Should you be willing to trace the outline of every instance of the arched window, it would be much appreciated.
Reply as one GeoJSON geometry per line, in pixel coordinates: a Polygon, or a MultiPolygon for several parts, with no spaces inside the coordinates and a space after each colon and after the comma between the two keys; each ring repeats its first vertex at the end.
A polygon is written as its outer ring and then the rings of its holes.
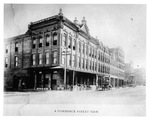
{"type": "Polygon", "coordinates": [[[57,33],[54,33],[53,36],[53,45],[57,45],[58,41],[58,37],[57,33]]]}
{"type": "Polygon", "coordinates": [[[18,67],[19,60],[17,56],[15,56],[15,67],[18,67]]]}
{"type": "Polygon", "coordinates": [[[8,67],[8,58],[6,56],[5,61],[5,67],[8,67]]]}
{"type": "Polygon", "coordinates": [[[46,52],[46,62],[44,63],[49,64],[49,52],[46,52]]]}
{"type": "Polygon", "coordinates": [[[72,39],[69,35],[68,44],[68,48],[71,48],[71,41],[72,39]]]}
{"type": "Polygon", "coordinates": [[[18,52],[18,48],[19,46],[17,41],[15,44],[15,52],[18,52]]]}
{"type": "Polygon", "coordinates": [[[38,60],[40,66],[42,63],[42,55],[43,54],[39,53],[39,62],[38,60]]]}
{"type": "Polygon", "coordinates": [[[36,60],[36,55],[34,54],[32,54],[32,65],[35,65],[36,61],[35,58],[36,60]]]}
{"type": "Polygon", "coordinates": [[[32,48],[35,49],[36,47],[36,38],[34,37],[32,41],[32,48]]]}
{"type": "Polygon", "coordinates": [[[73,50],[77,49],[76,48],[76,40],[74,38],[73,43],[73,50]]]}
{"type": "Polygon", "coordinates": [[[50,35],[47,34],[46,37],[46,46],[47,48],[50,44],[50,35]]]}
{"type": "Polygon", "coordinates": [[[67,36],[65,33],[62,38],[62,46],[66,46],[67,36]]]}
{"type": "Polygon", "coordinates": [[[81,52],[81,42],[79,42],[79,52],[81,52]]]}
{"type": "Polygon", "coordinates": [[[39,39],[39,48],[43,47],[42,46],[43,41],[43,37],[40,36],[39,39]]]}
{"type": "Polygon", "coordinates": [[[57,50],[55,51],[53,51],[53,64],[57,64],[57,59],[58,53],[57,55],[57,50]]]}

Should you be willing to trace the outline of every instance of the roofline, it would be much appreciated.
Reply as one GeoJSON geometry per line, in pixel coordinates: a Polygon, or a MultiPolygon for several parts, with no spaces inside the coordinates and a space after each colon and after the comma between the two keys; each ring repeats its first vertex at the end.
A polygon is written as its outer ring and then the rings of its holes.
{"type": "MultiPolygon", "coordinates": [[[[107,47],[109,46],[104,46],[104,44],[102,42],[98,41],[100,40],[93,37],[94,36],[89,35],[83,31],[79,29],[79,27],[74,23],[66,17],[63,15],[57,14],[59,15],[56,15],[46,18],[33,22],[30,22],[29,26],[28,24],[28,29],[26,33],[22,34],[12,37],[4,39],[5,41],[8,40],[12,40],[18,38],[22,38],[29,35],[28,33],[27,33],[31,26],[34,25],[45,22],[46,21],[52,20],[52,19],[56,18],[56,19],[60,17],[62,17],[64,21],[65,22],[74,27],[76,31],[80,32],[82,34],[86,36],[84,37],[87,37],[91,40],[88,40],[95,44],[99,46],[101,46],[101,44],[99,43],[102,43],[102,47],[104,48],[105,47],[109,49],[107,50],[111,51],[110,50],[119,48],[119,46],[115,48],[109,48],[107,47]]],[[[123,49],[121,48],[120,48],[121,50],[123,49]]]]}
{"type": "Polygon", "coordinates": [[[5,38],[4,37],[4,41],[12,40],[20,38],[23,38],[29,35],[25,33],[23,34],[21,34],[16,36],[5,38]]]}

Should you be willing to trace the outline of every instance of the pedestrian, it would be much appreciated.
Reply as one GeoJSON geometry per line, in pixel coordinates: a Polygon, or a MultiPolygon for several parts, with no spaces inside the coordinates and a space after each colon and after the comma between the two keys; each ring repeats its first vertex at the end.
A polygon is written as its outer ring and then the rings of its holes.
{"type": "Polygon", "coordinates": [[[24,81],[22,84],[22,89],[26,89],[26,86],[24,81]]]}

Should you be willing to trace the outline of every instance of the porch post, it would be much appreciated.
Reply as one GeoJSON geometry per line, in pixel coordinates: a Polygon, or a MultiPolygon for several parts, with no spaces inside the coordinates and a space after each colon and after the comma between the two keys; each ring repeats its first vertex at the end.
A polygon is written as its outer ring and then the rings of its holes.
{"type": "Polygon", "coordinates": [[[43,90],[44,88],[44,84],[43,86],[44,82],[43,79],[44,81],[43,73],[43,71],[41,76],[42,86],[43,90]]]}
{"type": "Polygon", "coordinates": [[[74,87],[74,79],[75,73],[73,69],[73,82],[72,83],[74,87]]]}
{"type": "Polygon", "coordinates": [[[37,87],[37,74],[35,70],[34,75],[35,73],[34,78],[34,89],[38,88],[37,87]]]}
{"type": "Polygon", "coordinates": [[[96,90],[98,90],[98,74],[96,74],[96,90]]]}
{"type": "Polygon", "coordinates": [[[51,72],[49,75],[48,86],[48,90],[50,90],[51,86],[51,72]]]}

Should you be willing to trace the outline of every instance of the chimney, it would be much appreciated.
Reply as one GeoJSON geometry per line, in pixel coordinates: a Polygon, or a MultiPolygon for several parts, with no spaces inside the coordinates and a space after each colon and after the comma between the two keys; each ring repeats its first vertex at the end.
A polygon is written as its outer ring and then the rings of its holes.
{"type": "Polygon", "coordinates": [[[85,26],[86,22],[85,17],[83,17],[82,24],[84,24],[85,26]]]}
{"type": "Polygon", "coordinates": [[[61,9],[60,7],[58,15],[62,16],[63,15],[62,11],[62,7],[61,9]]]}
{"type": "Polygon", "coordinates": [[[76,17],[75,18],[74,22],[77,26],[78,22],[78,21],[76,17]]]}

